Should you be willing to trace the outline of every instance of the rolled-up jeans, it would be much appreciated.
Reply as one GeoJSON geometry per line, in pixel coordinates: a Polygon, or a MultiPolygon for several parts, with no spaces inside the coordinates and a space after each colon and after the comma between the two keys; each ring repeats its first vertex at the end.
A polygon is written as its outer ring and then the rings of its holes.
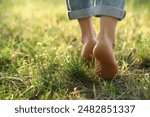
{"type": "Polygon", "coordinates": [[[66,0],[68,11],[68,15],[70,20],[73,19],[80,19],[88,17],[96,16],[100,17],[101,16],[109,16],[117,18],[118,20],[122,20],[125,16],[126,13],[124,9],[125,4],[125,0],[66,0]]]}

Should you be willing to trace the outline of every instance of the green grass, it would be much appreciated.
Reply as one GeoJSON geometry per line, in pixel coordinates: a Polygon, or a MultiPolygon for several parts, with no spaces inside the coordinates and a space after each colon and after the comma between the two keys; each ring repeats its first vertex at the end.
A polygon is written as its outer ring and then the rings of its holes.
{"type": "MultiPolygon", "coordinates": [[[[125,19],[118,24],[117,30],[116,55],[119,64],[121,77],[120,79],[111,81],[104,81],[94,75],[94,64],[88,65],[81,60],[79,56],[80,56],[81,47],[80,30],[76,21],[69,21],[67,17],[67,12],[65,4],[65,1],[57,0],[34,0],[1,0],[0,3],[0,99],[77,99],[150,99],[150,32],[149,28],[150,22],[149,3],[143,1],[141,5],[134,5],[137,0],[132,2],[129,1],[126,8],[127,10],[127,15],[125,19]],[[142,15],[141,12],[141,7],[142,9],[142,15]]],[[[98,31],[99,21],[97,17],[94,19],[97,32],[98,31]]]]}

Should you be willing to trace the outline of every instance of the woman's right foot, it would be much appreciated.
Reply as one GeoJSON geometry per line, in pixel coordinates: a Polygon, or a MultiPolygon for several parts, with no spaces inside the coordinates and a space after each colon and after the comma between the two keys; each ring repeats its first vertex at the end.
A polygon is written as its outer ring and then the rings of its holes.
{"type": "Polygon", "coordinates": [[[102,38],[98,37],[100,38],[96,45],[95,46],[93,50],[93,53],[97,61],[99,62],[96,69],[97,69],[97,75],[107,80],[113,79],[118,73],[119,71],[117,63],[114,52],[113,47],[113,43],[110,41],[111,40],[105,37],[100,37],[102,38]],[[97,67],[99,66],[100,68],[97,67]],[[98,70],[99,69],[101,70],[98,70]]]}

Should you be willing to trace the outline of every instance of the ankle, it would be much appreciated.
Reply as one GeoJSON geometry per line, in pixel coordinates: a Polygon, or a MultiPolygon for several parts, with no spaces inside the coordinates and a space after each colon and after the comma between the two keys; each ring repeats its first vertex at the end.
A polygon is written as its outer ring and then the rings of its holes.
{"type": "Polygon", "coordinates": [[[98,37],[98,41],[97,41],[99,45],[100,42],[104,42],[105,43],[110,44],[110,47],[111,45],[114,50],[115,46],[115,37],[109,34],[103,33],[105,34],[99,34],[98,37]]]}
{"type": "Polygon", "coordinates": [[[95,41],[96,41],[96,34],[92,35],[88,35],[82,36],[82,43],[84,44],[88,42],[95,41]]]}

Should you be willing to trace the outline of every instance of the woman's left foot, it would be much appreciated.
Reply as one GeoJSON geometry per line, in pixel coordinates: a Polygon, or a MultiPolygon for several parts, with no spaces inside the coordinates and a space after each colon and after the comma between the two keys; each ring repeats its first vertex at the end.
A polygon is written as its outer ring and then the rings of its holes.
{"type": "Polygon", "coordinates": [[[96,44],[96,40],[95,39],[91,39],[91,38],[83,42],[82,52],[81,53],[81,57],[83,60],[92,61],[94,59],[93,52],[93,48],[94,48],[96,44]]]}

